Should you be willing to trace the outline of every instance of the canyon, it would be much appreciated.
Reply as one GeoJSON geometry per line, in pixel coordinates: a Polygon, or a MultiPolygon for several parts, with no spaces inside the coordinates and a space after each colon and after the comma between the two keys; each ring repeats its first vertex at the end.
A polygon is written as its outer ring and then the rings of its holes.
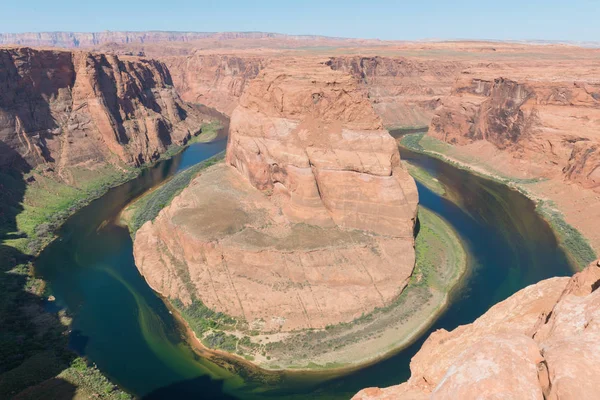
{"type": "Polygon", "coordinates": [[[597,153],[600,143],[600,83],[595,62],[582,59],[575,61],[564,60],[551,66],[544,62],[531,62],[524,66],[505,65],[496,67],[492,70],[476,68],[465,70],[456,81],[450,95],[444,98],[432,119],[428,134],[432,138],[453,145],[440,150],[447,157],[484,173],[507,180],[564,215],[565,221],[581,232],[597,252],[600,247],[600,238],[595,222],[600,216],[600,160],[597,153]]]}
{"type": "MultiPolygon", "coordinates": [[[[232,115],[226,161],[202,173],[152,221],[147,222],[135,233],[134,252],[137,267],[153,289],[188,309],[199,304],[234,318],[237,331],[252,331],[286,338],[290,332],[348,323],[378,307],[388,306],[405,288],[415,263],[413,230],[415,225],[418,197],[415,183],[401,164],[396,144],[351,76],[311,61],[299,60],[278,64],[274,62],[252,80],[232,115]]],[[[283,366],[288,361],[274,358],[273,362],[283,366]]],[[[259,363],[261,354],[252,354],[259,363]]],[[[213,332],[195,332],[206,336],[213,332]]]]}
{"type": "MultiPolygon", "coordinates": [[[[171,147],[185,145],[211,119],[199,108],[201,103],[232,117],[226,160],[203,171],[154,218],[133,234],[135,263],[144,278],[180,315],[204,315],[212,328],[189,323],[201,343],[220,345],[234,339],[237,346],[225,352],[246,351],[247,359],[267,369],[302,368],[317,360],[320,366],[339,366],[333,351],[301,358],[280,350],[302,331],[326,332],[392,305],[415,277],[414,239],[418,197],[415,183],[406,170],[388,129],[411,130],[428,128],[419,145],[432,154],[514,186],[567,222],[559,227],[580,231],[587,251],[573,263],[583,266],[600,247],[600,109],[599,50],[556,45],[474,42],[408,43],[251,33],[231,33],[107,32],[92,34],[67,33],[0,35],[0,42],[17,45],[0,49],[0,145],[11,150],[0,153],[0,167],[36,172],[27,176],[29,187],[44,186],[46,177],[76,187],[108,170],[124,172],[157,160],[171,147]],[[31,49],[24,45],[65,47],[70,49],[31,49]]],[[[368,388],[354,396],[358,399],[411,398],[473,398],[483,391],[501,393],[507,398],[587,398],[594,388],[585,385],[598,379],[594,352],[600,340],[596,331],[598,266],[594,263],[571,278],[553,278],[529,287],[498,304],[472,324],[433,333],[411,363],[410,381],[387,389],[368,388]],[[586,379],[572,379],[573,371],[586,379]]],[[[364,351],[359,344],[351,348],[357,361],[369,360],[364,351]]],[[[560,244],[573,253],[580,246],[564,240],[560,244]]]]}
{"type": "Polygon", "coordinates": [[[42,168],[68,183],[75,183],[80,170],[99,170],[106,166],[121,168],[140,165],[155,160],[171,145],[181,145],[200,132],[201,125],[208,120],[201,112],[181,100],[173,86],[168,69],[159,61],[75,51],[39,50],[21,47],[0,49],[0,83],[2,90],[0,97],[0,142],[16,151],[11,155],[5,153],[0,159],[0,167],[24,162],[28,168],[42,168]]]}
{"type": "Polygon", "coordinates": [[[600,376],[597,351],[600,335],[598,320],[600,293],[597,289],[600,281],[600,261],[596,261],[572,277],[551,278],[525,288],[495,306],[471,324],[461,326],[452,331],[438,330],[431,335],[411,361],[411,378],[403,384],[383,389],[375,388],[365,389],[354,396],[354,400],[397,399],[504,398],[509,399],[596,399],[596,383],[600,376]]]}

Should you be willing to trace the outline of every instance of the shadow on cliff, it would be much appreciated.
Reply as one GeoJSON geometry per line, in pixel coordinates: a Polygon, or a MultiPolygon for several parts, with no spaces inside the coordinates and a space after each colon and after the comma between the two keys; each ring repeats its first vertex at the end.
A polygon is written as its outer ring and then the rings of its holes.
{"type": "Polygon", "coordinates": [[[223,381],[213,381],[207,375],[196,378],[180,382],[158,389],[143,397],[143,400],[163,400],[200,398],[205,399],[234,400],[237,398],[223,393],[223,381]]]}
{"type": "Polygon", "coordinates": [[[64,333],[66,328],[61,324],[57,315],[45,312],[43,298],[36,294],[40,289],[29,276],[33,257],[21,251],[15,243],[15,239],[22,239],[26,236],[18,231],[17,217],[24,209],[22,204],[27,186],[25,176],[30,170],[29,164],[13,149],[0,140],[0,328],[0,398],[73,398],[76,389],[72,384],[56,377],[60,372],[69,366],[75,355],[67,349],[67,337],[64,333]],[[32,387],[41,383],[40,387],[32,387]],[[51,395],[55,392],[59,397],[51,395]]]}

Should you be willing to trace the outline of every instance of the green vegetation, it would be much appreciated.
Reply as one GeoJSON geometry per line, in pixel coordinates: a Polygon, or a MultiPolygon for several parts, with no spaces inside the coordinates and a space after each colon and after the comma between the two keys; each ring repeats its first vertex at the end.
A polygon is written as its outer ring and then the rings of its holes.
{"type": "Polygon", "coordinates": [[[209,348],[216,349],[220,349],[232,353],[236,351],[239,339],[236,336],[219,331],[213,331],[206,336],[202,339],[203,344],[209,348]]]}
{"type": "Polygon", "coordinates": [[[214,121],[209,123],[205,124],[201,127],[201,132],[198,136],[193,136],[190,140],[183,145],[179,145],[173,144],[161,155],[159,160],[165,160],[171,158],[183,150],[190,145],[196,143],[204,142],[208,142],[214,140],[217,136],[219,131],[222,127],[221,123],[217,121],[214,121]]]}
{"type": "Polygon", "coordinates": [[[389,132],[391,136],[395,138],[399,138],[403,136],[408,134],[421,133],[426,133],[428,130],[428,126],[398,126],[396,127],[388,127],[386,128],[389,132]]]}
{"type": "MultiPolygon", "coordinates": [[[[598,257],[585,237],[576,229],[565,221],[563,216],[552,202],[538,199],[530,191],[527,185],[538,183],[543,180],[538,178],[530,179],[521,179],[503,176],[495,171],[486,174],[469,167],[465,163],[477,164],[476,160],[464,160],[462,164],[446,158],[452,150],[452,146],[422,133],[405,135],[400,141],[400,145],[410,150],[428,155],[437,158],[458,168],[466,170],[480,177],[507,185],[517,190],[536,203],[536,211],[549,223],[557,237],[558,241],[569,257],[574,267],[581,270],[598,257]]],[[[414,179],[419,179],[416,175],[414,179]]]]}
{"type": "MultiPolygon", "coordinates": [[[[89,365],[85,359],[79,357],[74,359],[68,367],[60,372],[55,378],[47,380],[40,384],[36,385],[35,377],[31,374],[31,369],[27,369],[24,373],[32,387],[19,395],[19,398],[25,400],[35,400],[45,398],[63,399],[76,398],[93,398],[111,400],[122,400],[131,399],[132,397],[121,390],[107,379],[96,367],[89,365]]],[[[7,377],[6,381],[18,382],[14,376],[7,377]]]]}
{"type": "MultiPolygon", "coordinates": [[[[0,398],[9,398],[19,393],[22,398],[72,398],[76,394],[86,398],[121,399],[132,397],[110,383],[99,371],[68,349],[68,330],[71,320],[67,312],[49,313],[44,310],[45,297],[45,283],[33,275],[33,262],[40,251],[55,238],[55,232],[67,218],[92,200],[101,196],[109,189],[134,178],[141,170],[125,166],[117,167],[108,165],[100,166],[92,170],[78,167],[68,168],[58,173],[47,165],[41,165],[34,169],[12,168],[0,170],[0,398]]],[[[202,128],[202,135],[193,139],[190,143],[216,136],[219,125],[210,124],[202,128]]],[[[169,157],[182,150],[185,146],[172,146],[168,152],[169,157]]]]}
{"type": "Polygon", "coordinates": [[[466,265],[466,254],[459,238],[447,222],[431,211],[421,206],[419,212],[420,230],[415,242],[416,264],[409,286],[417,287],[419,286],[437,289],[442,292],[448,292],[456,283],[465,271],[466,265]]]}
{"type": "Polygon", "coordinates": [[[192,329],[199,337],[203,336],[206,332],[213,330],[231,329],[237,325],[237,321],[233,318],[220,312],[216,312],[205,306],[201,300],[195,299],[192,302],[189,306],[185,306],[179,299],[172,299],[171,303],[185,320],[186,320],[192,329]]]}
{"type": "Polygon", "coordinates": [[[215,164],[224,158],[224,152],[223,152],[201,163],[195,165],[183,171],[176,175],[159,187],[143,196],[137,200],[126,209],[126,215],[125,219],[130,230],[133,234],[145,223],[154,219],[164,207],[166,207],[190,182],[200,171],[215,164]]]}
{"type": "MultiPolygon", "coordinates": [[[[267,366],[272,369],[282,368],[299,369],[325,369],[340,368],[348,364],[344,361],[322,365],[314,362],[320,355],[334,351],[343,353],[346,347],[369,341],[366,345],[371,347],[373,354],[381,354],[402,346],[409,337],[424,328],[424,323],[442,309],[446,296],[458,283],[466,268],[466,254],[458,237],[448,223],[432,212],[421,207],[419,213],[421,228],[416,240],[416,265],[408,284],[395,300],[385,307],[381,307],[350,322],[326,326],[324,330],[310,329],[296,332],[281,341],[269,341],[260,347],[249,347],[251,351],[261,350],[264,358],[272,357],[274,362],[267,366]],[[377,340],[387,333],[394,332],[391,339],[377,340]]],[[[255,337],[246,339],[257,346],[255,337]]]]}
{"type": "Polygon", "coordinates": [[[31,255],[35,255],[54,238],[54,231],[71,215],[94,199],[101,196],[110,188],[125,182],[135,177],[138,172],[134,169],[120,169],[110,166],[104,166],[92,172],[73,167],[70,171],[74,183],[70,185],[60,181],[39,167],[21,176],[19,172],[11,170],[0,172],[0,185],[4,189],[0,198],[0,203],[4,205],[2,219],[6,221],[16,221],[16,226],[10,223],[1,223],[0,232],[1,237],[14,235],[15,239],[6,240],[5,244],[31,255]],[[30,182],[25,187],[23,180],[30,182]],[[88,174],[94,178],[86,179],[88,174]]]}
{"type": "Polygon", "coordinates": [[[33,261],[39,252],[54,239],[56,230],[73,213],[114,186],[134,177],[137,172],[132,169],[119,169],[105,165],[92,172],[76,168],[69,170],[71,185],[58,180],[53,172],[40,167],[24,173],[14,169],[0,171],[0,240],[0,324],[0,398],[8,398],[29,387],[26,398],[41,398],[55,390],[64,393],[79,390],[99,398],[115,399],[129,397],[125,393],[115,388],[96,369],[88,368],[83,371],[74,371],[73,366],[78,359],[67,347],[68,336],[64,335],[71,320],[64,310],[54,315],[43,310],[45,283],[33,276],[33,261]],[[77,383],[84,384],[86,387],[73,387],[77,383]],[[50,389],[48,380],[53,381],[50,389]]]}
{"type": "Polygon", "coordinates": [[[567,251],[567,255],[571,258],[571,262],[580,269],[584,268],[597,258],[596,254],[585,237],[573,227],[566,222],[560,212],[556,210],[553,202],[541,200],[537,202],[536,211],[544,217],[544,218],[551,226],[558,238],[559,242],[567,251]]]}
{"type": "Polygon", "coordinates": [[[410,175],[417,181],[422,184],[433,192],[441,196],[444,196],[446,192],[444,185],[442,184],[426,170],[416,165],[406,161],[404,161],[410,175]]]}

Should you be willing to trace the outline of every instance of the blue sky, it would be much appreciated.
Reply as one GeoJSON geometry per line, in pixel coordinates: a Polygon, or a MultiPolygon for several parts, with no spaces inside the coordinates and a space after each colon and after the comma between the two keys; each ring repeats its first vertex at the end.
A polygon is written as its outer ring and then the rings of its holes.
{"type": "Polygon", "coordinates": [[[166,0],[57,0],[0,0],[1,19],[0,32],[139,30],[216,31],[261,31],[294,34],[316,34],[334,36],[407,40],[434,38],[447,39],[459,38],[476,39],[528,39],[600,41],[600,0],[530,0],[472,1],[415,0],[411,1],[355,0],[255,1],[222,0],[218,1],[166,0]]]}

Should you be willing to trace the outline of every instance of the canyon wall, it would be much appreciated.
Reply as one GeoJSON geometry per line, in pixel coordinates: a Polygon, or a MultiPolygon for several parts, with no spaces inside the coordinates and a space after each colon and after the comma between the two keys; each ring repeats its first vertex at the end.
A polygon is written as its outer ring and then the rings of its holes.
{"type": "Polygon", "coordinates": [[[185,57],[161,57],[161,61],[166,64],[173,78],[173,82],[178,92],[185,101],[204,104],[220,111],[227,115],[231,115],[247,85],[250,80],[256,77],[267,62],[266,58],[257,56],[214,55],[195,54],[185,57]]]}
{"type": "Polygon", "coordinates": [[[450,332],[442,329],[433,333],[411,361],[411,377],[406,383],[384,389],[370,388],[359,392],[353,399],[360,400],[391,399],[475,399],[488,398],[517,399],[597,399],[597,383],[600,378],[600,354],[597,347],[600,342],[600,293],[597,289],[600,282],[600,262],[595,262],[571,278],[562,277],[549,279],[523,289],[504,301],[496,305],[472,324],[461,326],[450,332]]]}
{"type": "MultiPolygon", "coordinates": [[[[382,119],[386,127],[419,127],[428,126],[442,98],[449,95],[456,77],[466,64],[462,62],[452,61],[439,61],[413,60],[402,57],[382,57],[340,56],[322,59],[311,56],[305,56],[315,62],[323,62],[331,68],[350,74],[356,79],[360,87],[366,91],[375,111],[382,119]]],[[[273,60],[279,62],[281,57],[270,54],[262,56],[254,53],[233,55],[229,54],[208,54],[197,52],[189,56],[157,57],[167,65],[173,77],[174,84],[185,101],[205,104],[227,114],[231,115],[248,83],[252,79],[273,60]]],[[[292,63],[295,57],[285,57],[292,63]]]]}
{"type": "Polygon", "coordinates": [[[524,168],[531,168],[534,175],[547,178],[560,177],[579,184],[584,187],[599,190],[600,184],[600,81],[594,74],[591,66],[571,64],[566,65],[538,66],[533,65],[514,68],[470,69],[461,74],[448,97],[444,98],[431,123],[429,134],[446,142],[460,146],[483,140],[493,144],[498,150],[511,154],[515,160],[522,160],[528,163],[524,168]]]}
{"type": "MultiPolygon", "coordinates": [[[[153,60],[80,52],[41,50],[18,48],[0,49],[0,141],[14,149],[31,168],[43,164],[52,164],[64,180],[69,181],[69,169],[79,167],[93,169],[103,165],[139,165],[154,159],[171,144],[182,144],[200,129],[202,119],[198,112],[183,102],[176,93],[169,72],[163,63],[153,60]]],[[[10,165],[15,160],[0,156],[0,166],[10,165]]]]}
{"type": "Polygon", "coordinates": [[[383,120],[385,125],[391,127],[419,127],[428,126],[436,108],[441,104],[441,99],[450,94],[452,86],[459,72],[466,66],[466,62],[454,61],[411,59],[404,57],[385,57],[339,56],[330,58],[327,63],[332,69],[346,72],[352,74],[368,92],[371,101],[375,110],[383,120]]]}
{"type": "Polygon", "coordinates": [[[342,322],[348,322],[374,309],[391,303],[406,286],[415,263],[413,230],[415,225],[418,196],[415,183],[401,164],[397,146],[372,108],[364,92],[357,87],[355,79],[322,64],[304,60],[288,61],[266,67],[249,85],[232,115],[226,161],[201,174],[152,221],[146,223],[136,234],[134,249],[136,264],[148,283],[158,292],[189,307],[199,300],[211,309],[234,317],[243,322],[237,325],[265,332],[324,327],[342,322]]]}

